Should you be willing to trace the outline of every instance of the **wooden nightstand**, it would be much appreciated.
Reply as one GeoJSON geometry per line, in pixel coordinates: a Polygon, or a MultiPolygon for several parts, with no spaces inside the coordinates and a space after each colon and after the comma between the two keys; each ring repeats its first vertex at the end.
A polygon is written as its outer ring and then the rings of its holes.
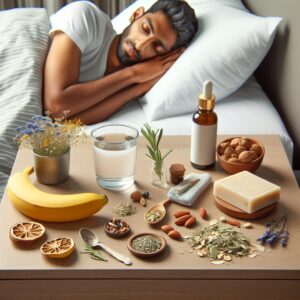
{"type": "MultiPolygon", "coordinates": [[[[288,246],[284,249],[279,246],[261,253],[255,258],[234,258],[233,262],[220,265],[212,265],[208,259],[198,257],[195,251],[191,252],[187,242],[172,240],[156,227],[151,227],[143,221],[143,215],[146,209],[166,198],[166,190],[154,187],[150,183],[150,161],[145,155],[145,141],[141,139],[139,143],[136,177],[136,186],[126,191],[117,193],[103,190],[96,184],[91,145],[85,145],[74,147],[71,154],[71,178],[66,182],[56,186],[44,186],[36,182],[34,175],[30,176],[36,185],[46,191],[56,193],[70,193],[87,191],[107,194],[110,203],[96,215],[81,221],[69,223],[44,223],[48,240],[63,236],[70,236],[75,240],[76,250],[70,257],[62,260],[45,259],[38,250],[43,241],[38,242],[27,248],[15,246],[9,237],[9,229],[15,222],[30,220],[15,210],[5,194],[0,207],[0,299],[65,299],[144,299],[228,299],[285,299],[299,299],[300,291],[300,192],[282,145],[278,136],[269,135],[254,137],[265,145],[266,152],[264,160],[256,174],[282,187],[281,200],[275,213],[269,217],[253,222],[254,229],[240,229],[254,242],[265,229],[264,225],[267,220],[280,217],[284,213],[288,214],[288,228],[290,235],[288,246]],[[161,256],[147,260],[143,260],[131,255],[126,246],[126,240],[115,240],[105,235],[103,226],[107,218],[113,216],[112,208],[123,200],[127,201],[131,192],[136,189],[150,192],[152,199],[148,200],[147,207],[137,206],[137,214],[124,218],[131,226],[133,233],[151,231],[163,235],[168,243],[168,250],[161,256]],[[132,258],[133,266],[126,266],[106,255],[108,262],[95,261],[80,253],[83,244],[77,232],[82,227],[88,227],[94,230],[103,242],[122,253],[132,258]]],[[[167,164],[182,163],[186,166],[186,174],[199,172],[190,166],[190,136],[171,136],[163,138],[162,148],[174,150],[167,160],[167,164]]],[[[198,207],[206,207],[210,218],[218,218],[223,215],[214,205],[211,185],[200,197],[191,209],[198,220],[197,226],[191,229],[176,228],[185,236],[200,226],[205,226],[209,221],[202,221],[198,215],[198,207]]],[[[32,163],[31,153],[27,150],[20,150],[16,159],[12,173],[19,171],[32,163]]],[[[161,225],[168,223],[174,225],[173,212],[181,208],[178,204],[171,203],[167,208],[167,217],[161,225]]],[[[227,175],[216,162],[214,169],[208,170],[214,181],[227,175]]],[[[219,142],[228,136],[219,136],[219,142]]]]}

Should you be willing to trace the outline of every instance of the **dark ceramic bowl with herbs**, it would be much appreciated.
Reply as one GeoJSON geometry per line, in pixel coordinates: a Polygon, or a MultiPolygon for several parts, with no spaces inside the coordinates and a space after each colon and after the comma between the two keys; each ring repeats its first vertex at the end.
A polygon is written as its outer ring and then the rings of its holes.
{"type": "Polygon", "coordinates": [[[130,233],[130,227],[128,223],[120,219],[115,218],[111,218],[108,222],[107,221],[104,227],[105,233],[109,236],[115,238],[122,238],[126,236],[130,233]]]}
{"type": "Polygon", "coordinates": [[[163,253],[166,247],[166,242],[164,238],[156,234],[152,233],[139,233],[129,238],[127,245],[128,248],[131,253],[138,257],[144,258],[153,257],[159,255],[163,253]]]}

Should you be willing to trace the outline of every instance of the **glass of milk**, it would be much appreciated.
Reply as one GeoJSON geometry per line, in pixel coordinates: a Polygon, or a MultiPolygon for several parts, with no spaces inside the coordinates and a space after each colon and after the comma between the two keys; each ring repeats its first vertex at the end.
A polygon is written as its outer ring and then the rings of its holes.
{"type": "Polygon", "coordinates": [[[139,131],[135,128],[130,126],[119,124],[113,124],[109,125],[105,125],[92,130],[91,135],[93,142],[93,147],[96,176],[96,180],[98,185],[106,189],[117,191],[124,190],[131,186],[134,182],[137,148],[137,142],[139,131]]]}

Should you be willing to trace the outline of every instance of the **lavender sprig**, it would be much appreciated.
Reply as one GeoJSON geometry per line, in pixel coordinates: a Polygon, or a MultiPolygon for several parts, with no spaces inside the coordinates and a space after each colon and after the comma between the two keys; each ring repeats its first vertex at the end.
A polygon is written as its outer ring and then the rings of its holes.
{"type": "Polygon", "coordinates": [[[280,245],[284,248],[287,244],[289,236],[289,232],[287,230],[287,216],[285,213],[278,221],[274,220],[273,220],[269,223],[265,224],[265,226],[269,228],[269,229],[264,232],[257,240],[258,241],[263,244],[263,243],[267,243],[272,246],[274,245],[276,241],[279,241],[280,245]]]}

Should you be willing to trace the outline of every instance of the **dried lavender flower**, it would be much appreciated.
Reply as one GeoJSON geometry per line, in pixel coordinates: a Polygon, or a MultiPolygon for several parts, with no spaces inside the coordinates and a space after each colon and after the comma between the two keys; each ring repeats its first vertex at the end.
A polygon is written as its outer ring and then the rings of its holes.
{"type": "Polygon", "coordinates": [[[274,220],[264,225],[269,229],[265,231],[262,235],[262,236],[258,237],[257,240],[258,241],[263,244],[263,243],[267,243],[272,246],[278,241],[282,247],[286,247],[289,236],[289,234],[287,230],[287,216],[285,213],[278,221],[274,220]]]}

